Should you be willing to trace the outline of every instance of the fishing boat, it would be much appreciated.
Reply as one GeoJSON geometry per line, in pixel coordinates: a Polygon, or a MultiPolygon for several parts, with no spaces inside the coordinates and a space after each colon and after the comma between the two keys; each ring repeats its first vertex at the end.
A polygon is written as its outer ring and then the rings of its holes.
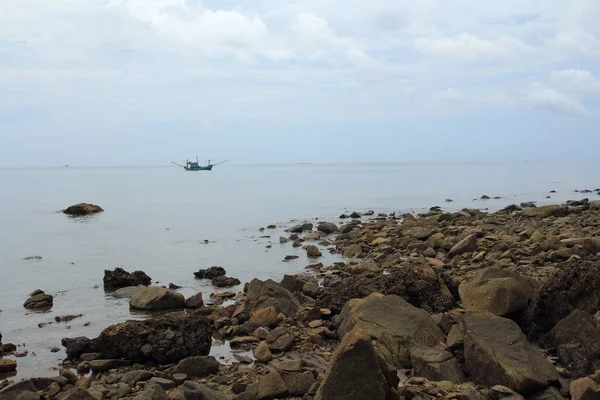
{"type": "Polygon", "coordinates": [[[211,171],[214,166],[227,162],[228,160],[223,161],[215,163],[211,163],[211,160],[206,160],[207,164],[205,165],[200,165],[198,159],[198,157],[196,157],[196,162],[187,160],[185,165],[183,165],[173,162],[172,163],[183,168],[187,171],[211,171]]]}

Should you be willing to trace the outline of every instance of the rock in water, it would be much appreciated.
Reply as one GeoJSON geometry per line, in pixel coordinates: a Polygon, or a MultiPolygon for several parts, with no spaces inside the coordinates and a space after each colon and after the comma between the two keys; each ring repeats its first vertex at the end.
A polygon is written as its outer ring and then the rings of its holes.
{"type": "Polygon", "coordinates": [[[116,291],[112,292],[111,295],[116,298],[131,298],[137,293],[145,289],[145,286],[128,286],[116,290],[116,291]]]}
{"type": "Polygon", "coordinates": [[[230,287],[238,285],[242,284],[241,283],[239,279],[230,277],[222,276],[218,277],[213,278],[211,282],[213,286],[218,287],[230,287]]]}
{"type": "Polygon", "coordinates": [[[307,256],[311,258],[315,258],[320,257],[322,256],[322,252],[317,247],[313,245],[310,245],[306,247],[307,256]]]}
{"type": "Polygon", "coordinates": [[[435,346],[444,340],[444,334],[426,311],[417,308],[411,305],[399,296],[393,295],[385,296],[379,293],[374,293],[363,299],[352,299],[344,307],[340,316],[340,325],[338,329],[338,333],[341,339],[353,329],[359,329],[370,336],[373,340],[373,344],[378,354],[386,363],[399,367],[410,367],[409,350],[416,345],[421,345],[429,347],[435,346]]]}
{"type": "Polygon", "coordinates": [[[368,335],[358,329],[345,335],[341,343],[328,365],[326,375],[315,396],[315,400],[387,400],[391,391],[391,385],[386,378],[386,374],[381,369],[381,364],[378,359],[375,349],[368,335]]]}
{"type": "Polygon", "coordinates": [[[295,314],[300,305],[297,299],[286,289],[281,285],[271,279],[264,281],[253,279],[248,285],[246,296],[242,310],[251,313],[256,309],[261,308],[267,308],[273,306],[278,314],[282,313],[287,316],[291,316],[295,314]]]}
{"type": "Polygon", "coordinates": [[[217,277],[224,276],[226,275],[226,271],[225,269],[221,267],[214,266],[207,269],[201,269],[197,272],[194,272],[195,277],[199,279],[213,279],[217,277]]]}
{"type": "Polygon", "coordinates": [[[186,357],[209,355],[212,341],[212,323],[208,318],[196,315],[188,315],[182,312],[167,314],[159,318],[144,320],[132,320],[110,326],[103,331],[98,338],[94,339],[93,345],[101,354],[103,358],[117,359],[122,358],[135,362],[142,363],[148,361],[154,361],[162,364],[178,362],[186,357]]]}
{"type": "Polygon", "coordinates": [[[318,224],[317,229],[319,231],[326,234],[331,234],[339,231],[339,229],[337,225],[333,223],[327,222],[323,222],[318,224]]]}
{"type": "Polygon", "coordinates": [[[37,293],[33,295],[28,299],[27,299],[23,305],[25,308],[30,309],[47,310],[52,308],[53,302],[53,298],[51,295],[45,294],[43,291],[39,290],[33,293],[37,293]]]}
{"type": "Polygon", "coordinates": [[[130,273],[119,267],[112,271],[108,270],[104,270],[104,276],[103,281],[105,289],[112,290],[133,286],[136,287],[140,285],[147,286],[151,284],[151,278],[142,271],[135,271],[130,273]]]}
{"type": "Polygon", "coordinates": [[[558,381],[558,374],[555,368],[542,354],[539,349],[528,342],[518,326],[514,321],[500,317],[485,311],[478,312],[467,312],[463,317],[463,325],[465,334],[464,351],[466,368],[472,380],[477,384],[491,386],[499,384],[506,386],[523,395],[533,394],[558,381]]]}
{"type": "Polygon", "coordinates": [[[97,213],[105,211],[101,207],[93,204],[85,203],[79,203],[71,206],[66,209],[62,210],[62,212],[68,215],[75,216],[83,216],[97,213]]]}
{"type": "Polygon", "coordinates": [[[533,289],[529,283],[517,273],[493,267],[481,271],[469,282],[463,282],[459,287],[459,292],[463,307],[470,311],[485,310],[500,316],[508,315],[523,310],[527,307],[529,299],[533,296],[533,289]]]}
{"type": "Polygon", "coordinates": [[[183,308],[185,307],[185,297],[181,294],[172,290],[156,286],[151,286],[135,294],[130,300],[130,306],[134,308],[145,310],[161,310],[183,308]]]}
{"type": "Polygon", "coordinates": [[[77,337],[75,338],[63,338],[61,341],[62,346],[66,347],[66,353],[69,359],[73,360],[79,358],[82,354],[87,353],[94,353],[94,342],[90,339],[86,337],[77,337]]]}

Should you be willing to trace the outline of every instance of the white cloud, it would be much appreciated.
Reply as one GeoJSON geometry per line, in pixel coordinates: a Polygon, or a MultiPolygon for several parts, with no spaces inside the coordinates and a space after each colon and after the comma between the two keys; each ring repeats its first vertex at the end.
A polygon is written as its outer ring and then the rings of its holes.
{"type": "Polygon", "coordinates": [[[442,91],[437,92],[436,94],[436,98],[452,102],[453,101],[462,101],[465,99],[465,95],[462,92],[451,87],[448,88],[442,91]]]}
{"type": "Polygon", "coordinates": [[[538,109],[554,113],[570,115],[588,115],[589,111],[586,107],[575,99],[554,89],[538,83],[530,84],[529,92],[524,98],[524,103],[528,106],[534,109],[538,109]]]}
{"type": "Polygon", "coordinates": [[[600,95],[600,81],[589,71],[573,69],[567,69],[559,71],[552,71],[550,75],[550,79],[554,86],[555,86],[566,92],[571,93],[577,96],[595,96],[600,95]]]}

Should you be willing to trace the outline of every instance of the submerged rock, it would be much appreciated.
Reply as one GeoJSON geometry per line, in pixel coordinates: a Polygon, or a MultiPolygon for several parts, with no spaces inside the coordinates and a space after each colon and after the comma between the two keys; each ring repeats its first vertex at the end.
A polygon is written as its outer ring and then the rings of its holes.
{"type": "Polygon", "coordinates": [[[65,214],[73,216],[83,216],[98,213],[104,211],[100,206],[88,203],[80,203],[71,206],[61,211],[65,214]]]}
{"type": "Polygon", "coordinates": [[[156,286],[150,286],[137,293],[131,298],[129,303],[131,307],[144,310],[160,310],[184,308],[185,306],[185,297],[181,294],[172,290],[156,286]]]}
{"type": "Polygon", "coordinates": [[[128,287],[147,286],[151,284],[151,278],[142,271],[139,270],[132,273],[128,272],[122,268],[118,267],[112,271],[108,270],[104,270],[104,276],[103,281],[105,289],[112,290],[128,287]]]}

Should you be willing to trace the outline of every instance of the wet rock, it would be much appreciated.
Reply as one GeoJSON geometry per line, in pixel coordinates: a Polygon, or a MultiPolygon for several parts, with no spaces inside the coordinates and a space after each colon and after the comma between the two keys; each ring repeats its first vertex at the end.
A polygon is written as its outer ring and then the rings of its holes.
{"type": "Polygon", "coordinates": [[[90,367],[93,372],[105,372],[114,369],[127,366],[131,363],[127,360],[117,359],[101,359],[99,360],[94,360],[90,362],[90,367]]]}
{"type": "Polygon", "coordinates": [[[181,385],[183,392],[185,400],[231,400],[229,397],[222,394],[205,386],[200,383],[192,381],[187,381],[181,385]]]}
{"type": "Polygon", "coordinates": [[[61,211],[65,214],[72,216],[82,216],[94,214],[104,211],[100,206],[88,203],[79,203],[71,206],[61,211]]]}
{"type": "Polygon", "coordinates": [[[499,317],[489,312],[467,312],[463,317],[463,326],[465,334],[464,352],[465,358],[465,365],[471,379],[478,384],[491,386],[497,384],[506,386],[524,395],[535,393],[558,381],[558,373],[554,367],[535,346],[528,342],[517,324],[511,320],[499,317]]]}
{"type": "Polygon", "coordinates": [[[15,371],[17,367],[17,364],[15,360],[7,359],[0,359],[0,373],[9,373],[15,371]]]}
{"type": "Polygon", "coordinates": [[[573,381],[570,384],[570,392],[572,400],[595,400],[600,399],[600,384],[588,377],[584,377],[573,381]]]}
{"type": "Polygon", "coordinates": [[[175,291],[157,286],[150,286],[136,294],[131,298],[129,303],[131,307],[144,310],[161,310],[183,308],[185,307],[185,297],[181,294],[175,291]]]}
{"type": "Polygon", "coordinates": [[[145,286],[128,286],[115,290],[111,295],[116,298],[129,298],[129,299],[135,295],[137,293],[145,289],[145,286]]]}
{"type": "Polygon", "coordinates": [[[26,300],[23,306],[28,309],[39,310],[47,310],[51,308],[53,304],[53,296],[46,294],[43,291],[39,290],[34,292],[34,294],[30,298],[26,300]]]}
{"type": "Polygon", "coordinates": [[[563,319],[550,331],[545,339],[546,344],[556,348],[559,358],[561,364],[570,371],[571,376],[579,378],[592,373],[600,368],[600,334],[594,322],[594,317],[585,311],[576,309],[563,319]]]}
{"type": "Polygon", "coordinates": [[[203,307],[204,303],[203,301],[203,297],[201,292],[200,292],[193,295],[185,300],[185,306],[189,308],[198,308],[203,307]]]}
{"type": "Polygon", "coordinates": [[[311,231],[313,228],[313,224],[311,223],[306,222],[300,225],[297,225],[287,230],[287,232],[294,233],[301,233],[305,231],[311,231]]]}
{"type": "Polygon", "coordinates": [[[104,279],[103,277],[104,288],[108,290],[114,290],[126,287],[143,285],[141,286],[147,286],[151,284],[151,278],[142,271],[138,270],[130,273],[121,268],[117,267],[113,271],[107,270],[104,271],[104,279]]]}
{"type": "Polygon", "coordinates": [[[223,276],[227,275],[225,269],[221,267],[214,266],[207,269],[201,269],[197,272],[194,272],[195,277],[199,279],[213,279],[217,277],[223,276]]]}
{"type": "Polygon", "coordinates": [[[310,245],[306,247],[307,256],[311,258],[315,258],[323,256],[322,255],[322,254],[318,247],[313,245],[310,245]]]}
{"type": "Polygon", "coordinates": [[[142,363],[148,361],[154,361],[162,364],[178,362],[186,357],[208,355],[212,340],[212,324],[208,318],[197,315],[188,315],[184,313],[171,313],[158,318],[143,320],[132,320],[122,323],[113,325],[105,329],[93,343],[95,348],[102,354],[103,358],[117,359],[121,358],[142,363]]]}
{"type": "Polygon", "coordinates": [[[359,329],[370,336],[373,340],[373,344],[379,355],[386,363],[397,366],[411,367],[409,350],[416,345],[421,345],[429,347],[437,345],[445,339],[443,333],[426,311],[417,308],[411,305],[399,296],[393,295],[384,296],[378,293],[374,293],[363,299],[352,299],[344,307],[340,316],[340,324],[338,328],[338,335],[342,338],[353,329],[359,329]]]}
{"type": "Polygon", "coordinates": [[[317,229],[319,231],[325,234],[331,234],[339,231],[339,229],[337,225],[333,223],[327,222],[322,222],[318,224],[317,229]]]}
{"type": "Polygon", "coordinates": [[[528,305],[529,300],[533,295],[533,289],[527,280],[523,278],[517,273],[493,267],[478,272],[471,281],[462,283],[459,287],[459,292],[463,307],[470,311],[483,310],[489,311],[497,315],[502,316],[508,315],[525,309],[528,305]]]}
{"type": "Polygon", "coordinates": [[[530,304],[525,317],[527,329],[532,333],[537,329],[544,333],[549,331],[562,319],[568,316],[573,310],[578,309],[593,314],[599,310],[600,300],[600,263],[588,261],[574,261],[561,264],[546,282],[530,304]]]}
{"type": "Polygon", "coordinates": [[[368,335],[358,330],[346,334],[328,366],[325,377],[316,394],[315,400],[385,400],[389,398],[393,384],[386,377],[386,372],[382,370],[376,351],[368,335]]]}
{"type": "Polygon", "coordinates": [[[220,363],[212,356],[199,356],[195,357],[191,357],[181,360],[172,372],[172,374],[185,374],[192,377],[202,378],[217,373],[220,367],[220,363]]]}
{"type": "Polygon", "coordinates": [[[63,338],[61,341],[62,346],[66,348],[66,353],[69,359],[75,359],[79,358],[82,354],[94,352],[94,344],[92,340],[86,337],[78,337],[74,338],[63,338]]]}
{"type": "Polygon", "coordinates": [[[250,320],[250,324],[260,327],[265,327],[272,328],[276,327],[279,322],[278,314],[274,306],[269,307],[256,309],[251,315],[250,320]]]}
{"type": "Polygon", "coordinates": [[[258,346],[254,349],[253,353],[256,360],[263,363],[267,363],[271,361],[273,358],[272,354],[266,342],[262,341],[264,342],[260,342],[258,346]]]}
{"type": "Polygon", "coordinates": [[[222,288],[223,287],[230,287],[238,285],[242,284],[241,283],[239,279],[230,277],[222,276],[218,277],[213,278],[211,282],[213,286],[222,288]]]}
{"type": "Polygon", "coordinates": [[[477,250],[477,239],[475,235],[469,235],[454,245],[450,250],[447,257],[451,258],[457,256],[477,250]]]}
{"type": "Polygon", "coordinates": [[[410,351],[410,357],[413,368],[414,375],[426,378],[433,381],[449,381],[457,384],[462,383],[466,380],[465,376],[457,359],[449,352],[436,348],[418,346],[414,346],[410,351]]]}
{"type": "Polygon", "coordinates": [[[248,288],[243,306],[243,311],[251,312],[259,308],[275,307],[277,314],[282,313],[287,316],[291,316],[295,314],[300,305],[297,299],[286,289],[281,285],[271,279],[264,281],[254,279],[248,284],[248,288]]]}

